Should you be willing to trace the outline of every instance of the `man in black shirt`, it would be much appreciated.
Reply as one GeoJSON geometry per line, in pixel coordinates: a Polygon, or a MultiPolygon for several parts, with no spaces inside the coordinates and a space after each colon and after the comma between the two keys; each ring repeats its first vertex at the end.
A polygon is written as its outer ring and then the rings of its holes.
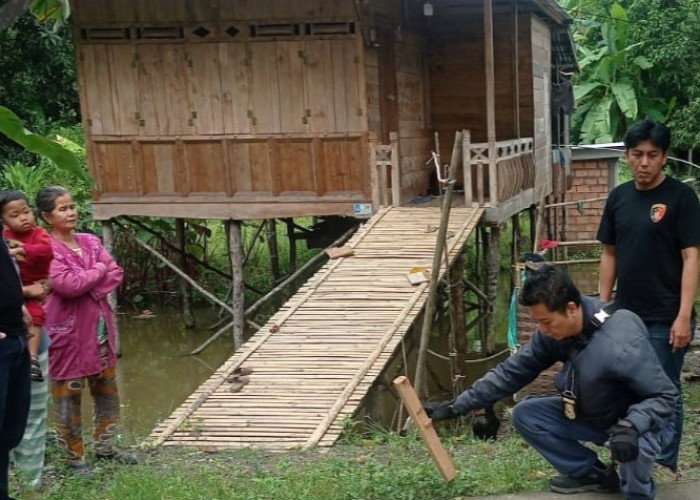
{"type": "MultiPolygon", "coordinates": [[[[651,342],[665,372],[680,390],[680,377],[684,356],[692,337],[695,324],[695,313],[693,307],[698,281],[698,246],[700,242],[700,204],[697,194],[687,185],[666,175],[662,170],[667,160],[671,137],[669,128],[658,122],[647,119],[631,125],[624,137],[625,155],[634,179],[615,188],[609,194],[596,238],[603,244],[600,274],[600,298],[604,301],[611,301],[613,287],[617,278],[615,300],[618,307],[631,310],[641,317],[649,332],[651,342]]],[[[678,398],[676,409],[675,440],[660,453],[658,463],[677,471],[678,452],[683,428],[683,411],[682,398],[678,398]]]]}
{"type": "Polygon", "coordinates": [[[10,450],[19,444],[23,435],[28,415],[30,399],[30,359],[27,347],[27,330],[23,315],[23,296],[21,283],[15,264],[11,258],[3,238],[0,238],[0,500],[8,500],[8,471],[10,450]]]}

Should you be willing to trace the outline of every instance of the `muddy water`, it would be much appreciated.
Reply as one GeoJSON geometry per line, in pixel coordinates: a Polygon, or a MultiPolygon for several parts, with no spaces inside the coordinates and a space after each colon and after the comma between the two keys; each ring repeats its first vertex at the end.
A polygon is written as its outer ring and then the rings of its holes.
{"type": "Polygon", "coordinates": [[[157,423],[168,416],[233,353],[231,333],[219,338],[199,355],[193,356],[189,353],[203,343],[214,332],[208,328],[217,321],[214,311],[207,309],[195,313],[197,327],[192,330],[185,330],[182,314],[165,310],[152,319],[134,319],[129,315],[120,315],[118,319],[122,346],[122,354],[118,366],[118,383],[122,407],[122,432],[129,436],[146,437],[157,423]]]}

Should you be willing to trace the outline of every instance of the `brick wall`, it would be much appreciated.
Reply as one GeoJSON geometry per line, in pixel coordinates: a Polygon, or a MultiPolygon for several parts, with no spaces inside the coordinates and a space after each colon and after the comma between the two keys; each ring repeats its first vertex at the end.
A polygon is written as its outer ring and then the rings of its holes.
{"type": "MultiPolygon", "coordinates": [[[[608,159],[593,159],[591,160],[572,161],[572,187],[566,191],[566,202],[592,199],[607,196],[609,188],[609,175],[610,168],[608,159]]],[[[602,213],[605,200],[596,201],[583,203],[581,212],[577,205],[569,205],[565,206],[567,221],[565,230],[566,240],[570,241],[577,240],[594,240],[602,213]]]]}
{"type": "MultiPolygon", "coordinates": [[[[608,158],[573,160],[572,165],[571,186],[566,192],[566,201],[568,202],[606,197],[609,190],[609,181],[611,174],[610,162],[617,160],[608,158]]],[[[565,228],[560,228],[556,231],[559,235],[563,229],[566,241],[585,240],[595,240],[598,227],[604,206],[605,200],[584,202],[580,211],[577,205],[567,205],[557,210],[566,210],[567,223],[565,228]]],[[[561,363],[557,363],[545,371],[534,381],[516,394],[516,401],[527,395],[536,395],[553,394],[557,392],[553,384],[554,377],[561,367],[561,363]]],[[[517,319],[518,331],[518,340],[521,345],[529,341],[537,326],[530,316],[525,307],[518,305],[517,319]]],[[[583,294],[590,293],[597,291],[597,274],[592,274],[588,271],[584,271],[580,276],[572,272],[572,278],[583,294]]],[[[561,215],[556,219],[561,221],[561,215]]]]}

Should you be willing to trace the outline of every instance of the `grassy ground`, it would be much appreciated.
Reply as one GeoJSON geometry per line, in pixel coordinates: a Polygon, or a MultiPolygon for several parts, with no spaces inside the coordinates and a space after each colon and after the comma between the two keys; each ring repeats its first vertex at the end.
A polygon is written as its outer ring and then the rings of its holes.
{"type": "MultiPolygon", "coordinates": [[[[351,500],[440,499],[546,489],[548,477],[553,474],[552,468],[505,424],[497,442],[475,441],[464,428],[456,431],[441,426],[439,430],[459,472],[458,478],[448,483],[443,481],[423,444],[415,433],[402,437],[378,430],[367,436],[350,435],[332,449],[272,454],[257,450],[243,450],[207,453],[187,448],[169,447],[139,452],[141,462],[138,466],[102,465],[92,479],[75,478],[62,468],[55,449],[49,451],[49,470],[44,487],[40,492],[19,491],[17,497],[24,499],[89,500],[228,499],[351,500]]],[[[684,479],[700,480],[700,384],[686,384],[686,430],[682,447],[681,466],[685,473],[684,479]]],[[[674,479],[659,472],[657,481],[666,482],[674,479]]],[[[10,483],[16,488],[22,479],[13,476],[10,483]]],[[[601,456],[606,457],[606,450],[601,449],[601,456]]]]}

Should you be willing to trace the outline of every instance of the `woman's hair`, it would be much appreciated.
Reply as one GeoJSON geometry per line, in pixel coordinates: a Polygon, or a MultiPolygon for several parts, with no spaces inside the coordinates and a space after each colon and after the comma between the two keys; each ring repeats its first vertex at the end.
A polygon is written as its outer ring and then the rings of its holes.
{"type": "Polygon", "coordinates": [[[43,188],[36,194],[35,203],[37,209],[41,212],[52,212],[55,208],[57,198],[64,195],[70,195],[70,191],[62,186],[56,185],[43,188]]]}
{"type": "Polygon", "coordinates": [[[546,265],[541,268],[528,274],[521,290],[519,300],[520,304],[526,306],[533,306],[539,304],[544,304],[548,311],[562,313],[566,311],[566,306],[569,302],[573,302],[578,306],[581,302],[581,295],[569,276],[563,269],[550,265],[546,265]]]}
{"type": "Polygon", "coordinates": [[[6,204],[15,201],[20,200],[24,200],[29,206],[29,201],[26,195],[22,191],[14,189],[7,189],[0,191],[0,215],[6,204]]]}

